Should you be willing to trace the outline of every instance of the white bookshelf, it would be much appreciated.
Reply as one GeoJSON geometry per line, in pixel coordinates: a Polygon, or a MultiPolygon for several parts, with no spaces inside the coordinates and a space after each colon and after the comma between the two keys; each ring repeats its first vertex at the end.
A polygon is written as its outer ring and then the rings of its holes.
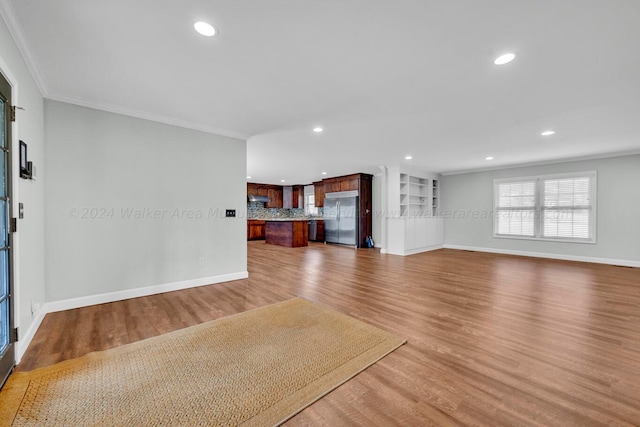
{"type": "Polygon", "coordinates": [[[433,178],[432,182],[431,193],[432,197],[431,198],[432,202],[431,204],[432,214],[433,218],[438,216],[439,202],[439,180],[433,178]]]}
{"type": "Polygon", "coordinates": [[[401,255],[409,255],[421,252],[442,248],[444,243],[444,219],[439,216],[441,203],[440,188],[440,175],[424,171],[395,168],[389,168],[384,184],[387,191],[387,215],[385,219],[387,240],[383,248],[386,253],[401,255]]]}
{"type": "Polygon", "coordinates": [[[400,173],[400,216],[405,217],[424,216],[430,212],[430,206],[429,179],[415,176],[405,173],[400,173]]]}

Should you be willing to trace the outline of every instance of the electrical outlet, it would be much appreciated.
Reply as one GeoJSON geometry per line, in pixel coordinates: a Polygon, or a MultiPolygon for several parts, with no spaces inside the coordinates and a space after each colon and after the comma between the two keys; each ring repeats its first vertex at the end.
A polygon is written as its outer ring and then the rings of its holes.
{"type": "Polygon", "coordinates": [[[31,315],[34,316],[40,311],[40,303],[35,302],[34,300],[31,300],[31,315]]]}
{"type": "Polygon", "coordinates": [[[226,209],[225,215],[226,217],[230,217],[235,218],[236,216],[236,210],[234,209],[226,209]]]}
{"type": "Polygon", "coordinates": [[[203,256],[199,257],[199,264],[200,266],[204,266],[205,264],[205,258],[206,257],[203,256]]]}

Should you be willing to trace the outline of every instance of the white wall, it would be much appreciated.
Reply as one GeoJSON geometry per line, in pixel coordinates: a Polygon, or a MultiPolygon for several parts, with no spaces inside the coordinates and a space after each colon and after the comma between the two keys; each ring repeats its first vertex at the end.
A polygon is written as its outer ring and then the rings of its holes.
{"type": "Polygon", "coordinates": [[[640,186],[640,155],[563,163],[445,176],[441,180],[441,205],[445,215],[445,245],[450,246],[468,247],[501,252],[529,252],[550,255],[568,259],[578,259],[635,265],[640,262],[640,186]],[[487,213],[493,211],[493,179],[593,170],[597,171],[597,244],[589,244],[493,238],[493,220],[487,213]]]}
{"type": "MultiPolygon", "coordinates": [[[[246,145],[244,141],[48,100],[45,104],[46,156],[47,173],[46,192],[46,268],[47,278],[46,297],[48,302],[81,298],[106,293],[129,296],[128,290],[202,279],[203,284],[212,279],[246,276],[246,145]],[[224,218],[224,209],[237,209],[237,218],[224,218]],[[149,212],[151,217],[135,218],[136,214],[149,212]]],[[[60,305],[64,308],[78,304],[60,305]]]]}
{"type": "MultiPolygon", "coordinates": [[[[44,155],[43,98],[4,21],[0,18],[0,70],[12,86],[13,104],[25,108],[17,111],[17,120],[13,126],[14,156],[14,165],[18,165],[18,140],[24,140],[28,145],[28,158],[37,168],[38,181],[32,181],[18,178],[18,167],[14,168],[13,174],[14,202],[14,216],[17,216],[17,202],[24,203],[26,217],[18,222],[18,231],[14,236],[14,255],[16,267],[14,271],[14,283],[15,323],[20,329],[20,336],[36,331],[38,314],[31,314],[31,301],[42,303],[45,298],[45,281],[44,242],[45,238],[44,225],[45,211],[44,194],[46,169],[44,155]]],[[[26,340],[20,340],[17,345],[17,355],[18,361],[24,352],[26,340]]]]}

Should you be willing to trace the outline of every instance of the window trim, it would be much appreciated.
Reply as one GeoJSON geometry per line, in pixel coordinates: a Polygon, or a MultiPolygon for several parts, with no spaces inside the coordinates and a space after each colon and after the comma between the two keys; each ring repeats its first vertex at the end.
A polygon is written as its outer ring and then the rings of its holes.
{"type": "Polygon", "coordinates": [[[493,184],[493,237],[501,239],[524,240],[556,242],[588,244],[597,244],[597,171],[583,171],[577,172],[529,176],[509,178],[494,179],[493,184]],[[546,237],[542,236],[543,228],[543,183],[547,180],[574,178],[583,178],[586,177],[590,179],[590,202],[591,213],[589,221],[590,238],[586,239],[559,237],[546,237]],[[499,185],[504,183],[523,182],[525,181],[535,181],[535,206],[533,210],[535,215],[534,226],[534,236],[498,234],[498,219],[499,185]]]}

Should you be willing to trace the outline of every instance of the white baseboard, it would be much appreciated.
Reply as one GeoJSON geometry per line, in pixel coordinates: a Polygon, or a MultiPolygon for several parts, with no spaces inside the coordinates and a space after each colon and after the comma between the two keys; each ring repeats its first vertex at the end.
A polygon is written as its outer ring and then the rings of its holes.
{"type": "Polygon", "coordinates": [[[44,307],[41,307],[39,311],[36,314],[31,324],[24,335],[20,336],[18,341],[16,342],[15,353],[15,363],[17,364],[21,361],[22,357],[25,353],[29,345],[33,339],[44,318],[46,314],[44,307]]]}
{"type": "Polygon", "coordinates": [[[145,287],[75,298],[44,303],[25,334],[16,344],[16,363],[19,363],[21,359],[35,335],[46,314],[55,312],[128,299],[196,287],[218,283],[226,282],[248,278],[248,271],[232,273],[163,284],[145,287]]]}
{"type": "Polygon", "coordinates": [[[419,248],[410,250],[406,250],[402,252],[395,252],[387,250],[381,250],[381,253],[385,254],[405,256],[412,255],[425,252],[441,249],[445,246],[441,245],[433,245],[435,246],[423,247],[419,248]]]}
{"type": "Polygon", "coordinates": [[[212,284],[248,278],[248,271],[227,274],[170,283],[126,290],[87,296],[51,302],[46,302],[44,305],[45,312],[49,313],[105,303],[168,292],[190,288],[212,284]]]}
{"type": "Polygon", "coordinates": [[[500,249],[480,247],[466,246],[445,244],[443,248],[459,250],[465,250],[492,253],[511,255],[532,257],[552,259],[573,261],[593,263],[615,265],[629,267],[640,267],[640,261],[614,259],[593,257],[579,256],[560,254],[537,252],[500,249]]]}

